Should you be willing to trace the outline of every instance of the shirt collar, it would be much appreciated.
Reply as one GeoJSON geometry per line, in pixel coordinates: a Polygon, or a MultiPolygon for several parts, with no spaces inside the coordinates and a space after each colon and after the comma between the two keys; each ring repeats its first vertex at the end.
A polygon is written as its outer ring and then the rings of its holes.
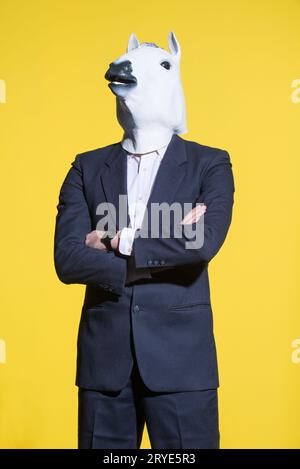
{"type": "MultiPolygon", "coordinates": [[[[163,157],[168,145],[166,145],[152,152],[150,152],[144,155],[153,155],[154,153],[160,157],[161,158],[163,157]]],[[[140,156],[140,155],[132,154],[133,153],[128,153],[128,157],[133,158],[139,158],[140,156]]],[[[142,157],[143,155],[143,154],[141,155],[142,157]]]]}

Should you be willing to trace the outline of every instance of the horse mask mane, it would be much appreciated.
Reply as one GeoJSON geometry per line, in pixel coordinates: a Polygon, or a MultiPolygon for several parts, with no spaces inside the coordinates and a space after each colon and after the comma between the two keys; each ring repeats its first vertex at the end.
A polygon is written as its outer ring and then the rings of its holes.
{"type": "Polygon", "coordinates": [[[168,144],[174,133],[178,134],[187,133],[186,120],[186,109],[180,74],[181,49],[174,33],[170,32],[168,36],[168,42],[169,52],[153,43],[140,43],[133,32],[129,39],[126,53],[110,64],[104,78],[110,82],[108,86],[116,97],[116,103],[117,119],[124,131],[123,138],[121,144],[124,149],[131,153],[147,153],[158,149],[168,144]]]}

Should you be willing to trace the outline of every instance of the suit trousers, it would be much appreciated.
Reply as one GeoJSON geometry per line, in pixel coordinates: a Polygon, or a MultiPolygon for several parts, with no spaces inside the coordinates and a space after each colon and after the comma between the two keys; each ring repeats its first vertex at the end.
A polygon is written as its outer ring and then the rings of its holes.
{"type": "Polygon", "coordinates": [[[97,391],[79,387],[78,392],[78,449],[136,449],[140,448],[145,422],[146,424],[152,449],[218,449],[220,440],[219,429],[218,404],[218,389],[213,389],[179,392],[156,392],[149,389],[144,383],[140,374],[133,343],[131,338],[133,365],[128,382],[120,391],[97,391]]]}

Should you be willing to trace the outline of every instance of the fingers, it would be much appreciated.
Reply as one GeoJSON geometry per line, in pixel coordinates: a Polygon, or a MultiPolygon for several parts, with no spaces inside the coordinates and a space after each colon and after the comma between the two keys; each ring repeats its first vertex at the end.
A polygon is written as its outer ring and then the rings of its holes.
{"type": "Polygon", "coordinates": [[[101,239],[105,232],[105,231],[98,230],[94,230],[93,232],[92,230],[92,233],[96,233],[95,234],[99,240],[101,239]]]}
{"type": "Polygon", "coordinates": [[[205,212],[206,212],[207,206],[203,205],[198,205],[190,211],[184,218],[181,222],[181,224],[189,224],[196,223],[205,212]]]}
{"type": "Polygon", "coordinates": [[[96,230],[94,230],[92,231],[86,235],[85,240],[85,244],[89,247],[90,247],[102,250],[106,250],[106,246],[100,242],[100,240],[104,233],[104,231],[96,230]]]}
{"type": "Polygon", "coordinates": [[[92,232],[90,233],[88,233],[85,238],[85,243],[86,245],[90,245],[92,237],[92,232]]]}
{"type": "Polygon", "coordinates": [[[196,207],[196,208],[192,218],[192,223],[193,223],[197,222],[200,218],[206,211],[206,206],[200,206],[196,207]]]}
{"type": "Polygon", "coordinates": [[[111,246],[113,250],[118,250],[120,240],[121,230],[119,230],[111,241],[111,246]]]}

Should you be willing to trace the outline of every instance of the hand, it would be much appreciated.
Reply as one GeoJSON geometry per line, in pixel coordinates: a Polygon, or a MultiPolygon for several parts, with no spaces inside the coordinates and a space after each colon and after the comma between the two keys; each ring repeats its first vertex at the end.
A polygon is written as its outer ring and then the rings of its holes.
{"type": "Polygon", "coordinates": [[[117,251],[119,246],[120,236],[121,230],[117,232],[115,236],[111,241],[111,246],[114,251],[117,251]]]}
{"type": "Polygon", "coordinates": [[[106,247],[100,240],[105,232],[103,231],[98,230],[94,230],[92,231],[86,235],[85,242],[86,246],[105,251],[107,251],[107,249],[106,247]]]}
{"type": "Polygon", "coordinates": [[[183,219],[181,222],[181,224],[191,224],[197,222],[200,218],[206,211],[207,206],[205,205],[198,205],[190,211],[183,219]]]}

